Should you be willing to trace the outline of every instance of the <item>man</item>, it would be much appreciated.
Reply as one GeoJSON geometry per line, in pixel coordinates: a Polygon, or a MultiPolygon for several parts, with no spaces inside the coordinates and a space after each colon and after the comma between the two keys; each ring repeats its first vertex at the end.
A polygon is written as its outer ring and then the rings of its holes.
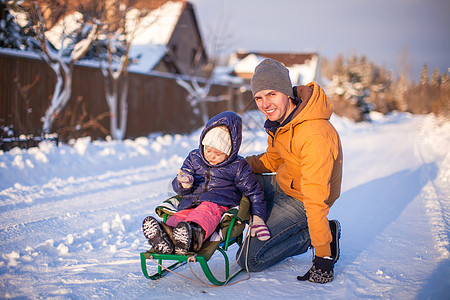
{"type": "Polygon", "coordinates": [[[331,106],[322,88],[313,82],[306,86],[292,87],[288,70],[280,62],[267,58],[257,66],[251,81],[252,93],[259,109],[266,115],[267,119],[264,125],[268,135],[268,146],[265,153],[246,158],[255,174],[276,173],[276,177],[272,175],[258,176],[265,193],[268,209],[269,217],[266,223],[272,237],[266,241],[260,241],[255,238],[251,238],[248,246],[242,247],[238,253],[238,263],[249,271],[260,271],[277,263],[288,257],[306,252],[311,245],[314,249],[315,255],[312,268],[303,276],[297,276],[298,280],[307,280],[319,283],[325,283],[333,280],[334,263],[339,259],[340,224],[337,220],[328,221],[327,216],[330,208],[340,194],[342,174],[342,150],[339,135],[329,121],[332,111],[331,106]]]}

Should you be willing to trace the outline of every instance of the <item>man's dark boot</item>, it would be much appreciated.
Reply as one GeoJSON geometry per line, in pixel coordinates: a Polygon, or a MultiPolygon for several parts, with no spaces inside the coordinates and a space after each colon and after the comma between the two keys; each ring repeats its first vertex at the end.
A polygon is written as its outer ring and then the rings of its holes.
{"type": "Polygon", "coordinates": [[[340,250],[339,241],[341,234],[341,227],[339,221],[335,220],[330,220],[329,223],[330,228],[332,236],[332,241],[330,244],[331,251],[331,255],[334,260],[334,264],[338,261],[340,254],[340,250]]]}

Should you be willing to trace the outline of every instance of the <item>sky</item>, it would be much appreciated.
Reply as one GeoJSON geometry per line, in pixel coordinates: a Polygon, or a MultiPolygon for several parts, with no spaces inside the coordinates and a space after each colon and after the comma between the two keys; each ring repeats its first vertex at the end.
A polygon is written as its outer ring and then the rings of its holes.
{"type": "Polygon", "coordinates": [[[198,23],[201,29],[203,39],[210,45],[213,37],[217,37],[226,44],[227,50],[219,52],[227,54],[237,49],[266,52],[307,52],[314,51],[329,59],[334,59],[337,55],[342,54],[347,57],[353,54],[360,56],[365,55],[379,66],[384,66],[398,74],[404,70],[410,70],[411,79],[418,81],[422,67],[426,63],[430,72],[437,66],[442,74],[450,69],[450,1],[446,0],[345,0],[341,1],[329,0],[306,1],[302,0],[189,0],[194,4],[198,23]]]}

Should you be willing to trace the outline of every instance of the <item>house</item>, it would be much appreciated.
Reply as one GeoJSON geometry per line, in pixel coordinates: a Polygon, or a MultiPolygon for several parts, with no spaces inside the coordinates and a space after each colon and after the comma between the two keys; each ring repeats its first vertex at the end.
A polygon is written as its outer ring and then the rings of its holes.
{"type": "MultiPolygon", "coordinates": [[[[199,76],[203,76],[208,59],[200,32],[193,5],[186,0],[152,1],[140,0],[136,2],[135,8],[129,11],[126,16],[127,24],[127,35],[135,29],[130,49],[130,58],[134,60],[128,69],[132,72],[147,73],[154,71],[199,76]],[[145,8],[150,12],[137,22],[139,12],[145,8]]],[[[73,4],[68,9],[68,13],[58,15],[65,16],[55,20],[55,14],[47,14],[48,9],[43,11],[44,17],[48,15],[46,22],[50,30],[46,32],[47,39],[58,49],[62,43],[62,33],[73,31],[83,23],[83,15],[74,8],[73,4]]],[[[105,1],[107,11],[113,11],[105,14],[108,20],[114,20],[119,23],[120,19],[114,19],[114,11],[119,10],[117,2],[113,0],[105,1]]],[[[86,3],[97,3],[93,0],[85,0],[86,3]]],[[[67,38],[62,44],[70,42],[67,38]]],[[[39,1],[44,5],[44,0],[39,1]]]]}
{"type": "Polygon", "coordinates": [[[293,85],[304,85],[312,81],[315,81],[321,84],[321,78],[319,58],[318,53],[282,53],[256,52],[238,51],[231,56],[228,63],[230,75],[237,76],[247,83],[249,83],[255,68],[263,59],[270,58],[279,61],[285,65],[289,70],[291,81],[293,85]]]}
{"type": "Polygon", "coordinates": [[[200,76],[204,75],[204,69],[208,62],[208,59],[200,32],[193,5],[186,1],[169,1],[154,10],[143,20],[142,25],[133,41],[131,48],[131,57],[138,56],[139,58],[136,64],[130,66],[130,71],[145,72],[153,71],[200,76]]]}

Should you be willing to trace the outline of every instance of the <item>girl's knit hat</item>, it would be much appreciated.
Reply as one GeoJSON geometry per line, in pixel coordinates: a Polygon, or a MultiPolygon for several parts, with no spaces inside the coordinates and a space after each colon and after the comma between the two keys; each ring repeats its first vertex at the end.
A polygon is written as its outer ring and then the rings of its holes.
{"type": "Polygon", "coordinates": [[[294,99],[293,90],[289,74],[289,71],[284,65],[277,61],[272,59],[264,59],[257,67],[256,65],[255,71],[251,79],[251,88],[253,96],[260,91],[269,89],[278,91],[283,93],[294,99]]]}
{"type": "Polygon", "coordinates": [[[224,126],[219,126],[211,129],[206,133],[202,141],[202,145],[204,145],[209,146],[218,150],[228,155],[229,156],[231,152],[231,147],[232,147],[230,135],[228,129],[224,126]]]}

